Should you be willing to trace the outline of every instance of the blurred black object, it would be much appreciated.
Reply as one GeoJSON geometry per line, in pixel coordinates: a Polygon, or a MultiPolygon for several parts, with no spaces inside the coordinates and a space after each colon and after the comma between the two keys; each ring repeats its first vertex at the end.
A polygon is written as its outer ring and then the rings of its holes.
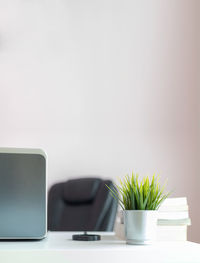
{"type": "MultiPolygon", "coordinates": [[[[116,216],[117,208],[117,201],[110,195],[109,191],[106,186],[107,184],[110,188],[114,188],[113,183],[109,180],[103,180],[99,178],[80,178],[61,183],[58,183],[52,186],[49,192],[48,203],[48,230],[53,231],[113,231],[116,216]]],[[[80,238],[84,239],[84,235],[80,238]]],[[[95,240],[98,240],[97,236],[95,240]]]]}

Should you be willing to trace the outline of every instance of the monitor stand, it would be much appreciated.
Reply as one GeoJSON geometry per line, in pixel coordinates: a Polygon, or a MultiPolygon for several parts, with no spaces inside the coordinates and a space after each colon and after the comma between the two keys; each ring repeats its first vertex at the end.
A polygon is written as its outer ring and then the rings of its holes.
{"type": "Polygon", "coordinates": [[[91,234],[87,234],[86,230],[85,232],[84,230],[84,234],[76,234],[72,236],[72,239],[78,241],[96,241],[101,240],[101,236],[99,235],[91,234]]]}

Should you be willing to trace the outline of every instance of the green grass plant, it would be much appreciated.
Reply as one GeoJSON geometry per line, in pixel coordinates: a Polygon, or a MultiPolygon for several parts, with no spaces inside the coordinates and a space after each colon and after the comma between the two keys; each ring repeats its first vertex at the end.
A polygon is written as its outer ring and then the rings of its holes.
{"type": "Polygon", "coordinates": [[[140,182],[138,174],[132,173],[132,176],[126,175],[123,180],[120,180],[120,185],[115,185],[115,189],[112,189],[106,185],[110,191],[111,195],[116,199],[123,210],[157,210],[160,206],[163,201],[171,194],[164,192],[165,188],[165,184],[161,187],[159,180],[159,176],[153,175],[152,179],[149,179],[149,177],[144,177],[140,182]]]}

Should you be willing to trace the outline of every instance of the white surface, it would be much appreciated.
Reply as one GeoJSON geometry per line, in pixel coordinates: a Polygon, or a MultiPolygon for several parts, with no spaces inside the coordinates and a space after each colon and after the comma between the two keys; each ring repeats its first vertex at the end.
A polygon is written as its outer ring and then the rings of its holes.
{"type": "Polygon", "coordinates": [[[188,219],[189,217],[189,212],[187,211],[172,211],[170,212],[159,212],[158,215],[158,219],[170,219],[175,220],[184,219],[188,219]]]}
{"type": "Polygon", "coordinates": [[[177,198],[169,198],[165,199],[161,205],[158,210],[160,212],[171,212],[175,211],[173,212],[184,211],[189,211],[188,203],[187,202],[187,198],[185,197],[179,197],[177,198]]]}
{"type": "Polygon", "coordinates": [[[50,232],[47,238],[41,241],[18,242],[0,242],[0,262],[6,263],[17,262],[54,262],[76,263],[80,262],[87,263],[87,262],[91,263],[95,262],[99,263],[114,262],[118,263],[130,261],[132,258],[136,263],[143,262],[176,263],[200,263],[200,244],[189,242],[162,242],[147,246],[136,246],[126,245],[124,241],[116,240],[114,236],[104,236],[101,241],[89,242],[72,241],[71,238],[72,233],[68,232],[60,232],[54,233],[50,232]]]}
{"type": "MultiPolygon", "coordinates": [[[[173,226],[175,225],[169,226],[170,225],[165,226],[157,226],[156,233],[157,231],[156,240],[161,241],[187,241],[187,225],[181,225],[173,226]]],[[[124,224],[119,224],[121,223],[116,222],[115,227],[115,232],[118,238],[124,240],[125,240],[125,237],[124,224]]]]}
{"type": "Polygon", "coordinates": [[[134,169],[143,174],[158,172],[163,179],[168,178],[168,188],[177,196],[187,196],[193,223],[191,229],[193,239],[200,239],[199,190],[199,165],[197,148],[199,133],[196,128],[199,122],[197,108],[199,103],[197,93],[197,52],[198,47],[197,36],[199,14],[196,7],[197,0],[52,0],[0,0],[0,7],[0,121],[1,125],[0,136],[0,145],[6,147],[29,147],[45,149],[49,157],[49,185],[71,177],[89,175],[100,175],[115,179],[128,173],[134,169]]]}
{"type": "Polygon", "coordinates": [[[187,203],[187,197],[179,197],[175,198],[166,198],[161,205],[159,209],[161,209],[165,207],[172,207],[172,209],[175,205],[175,207],[178,206],[182,206],[187,205],[188,201],[187,203]]]}

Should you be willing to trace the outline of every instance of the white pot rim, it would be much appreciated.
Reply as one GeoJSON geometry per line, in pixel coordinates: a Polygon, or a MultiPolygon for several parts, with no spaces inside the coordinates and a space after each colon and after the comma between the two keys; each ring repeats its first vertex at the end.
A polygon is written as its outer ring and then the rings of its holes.
{"type": "Polygon", "coordinates": [[[158,212],[158,210],[121,210],[124,212],[135,212],[139,213],[150,212],[158,212]]]}

